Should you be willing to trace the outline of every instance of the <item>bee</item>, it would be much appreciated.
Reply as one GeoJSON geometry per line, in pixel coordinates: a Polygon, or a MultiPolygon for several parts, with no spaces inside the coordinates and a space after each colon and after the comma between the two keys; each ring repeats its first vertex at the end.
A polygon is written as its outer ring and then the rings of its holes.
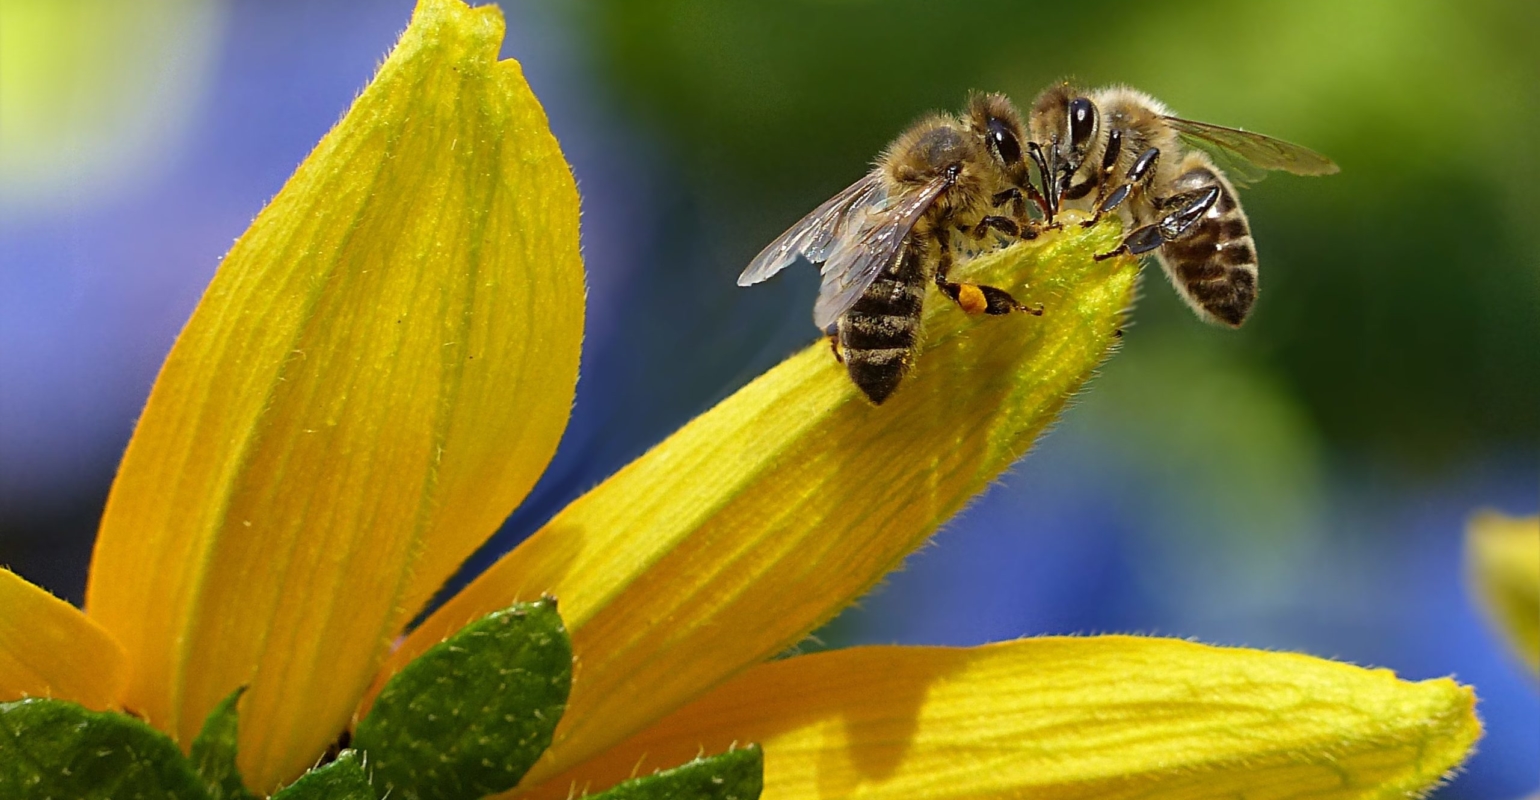
{"type": "Polygon", "coordinates": [[[1248,220],[1239,203],[1236,188],[1219,163],[1238,180],[1257,180],[1269,169],[1301,175],[1324,175],[1339,172],[1337,164],[1312,150],[1257,133],[1180,118],[1147,94],[1120,85],[1086,92],[1067,83],[1050,87],[1035,100],[1027,119],[1032,141],[1028,149],[1040,173],[1049,209],[1070,206],[1091,212],[1087,227],[1115,210],[1130,229],[1117,248],[1096,258],[1154,252],[1174,287],[1200,318],[1236,327],[1245,322],[1259,291],[1257,258],[1248,220]]]}
{"type": "Polygon", "coordinates": [[[873,404],[880,404],[894,392],[914,362],[927,283],[931,283],[969,314],[1001,315],[1019,311],[1041,314],[1041,309],[1028,309],[1002,288],[951,281],[955,244],[986,246],[1002,238],[1033,238],[1038,226],[1027,210],[1028,199],[1047,209],[1046,199],[1032,182],[1023,149],[1026,134],[1018,110],[1001,94],[976,94],[961,116],[938,114],[920,120],[891,143],[868,173],[805,216],[758,254],[736,280],[741,287],[764,281],[801,257],[821,266],[822,281],[813,314],[815,325],[829,336],[852,381],[873,404]]]}

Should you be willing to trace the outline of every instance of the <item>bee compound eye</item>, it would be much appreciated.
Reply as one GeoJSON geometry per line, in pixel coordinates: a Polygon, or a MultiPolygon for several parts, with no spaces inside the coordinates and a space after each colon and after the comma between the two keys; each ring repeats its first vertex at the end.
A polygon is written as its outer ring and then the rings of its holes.
{"type": "Polygon", "coordinates": [[[1095,131],[1097,120],[1097,112],[1095,106],[1088,98],[1080,97],[1071,101],[1068,106],[1070,145],[1072,149],[1079,150],[1086,147],[1095,131]]]}
{"type": "Polygon", "coordinates": [[[1018,139],[1005,123],[998,119],[991,118],[988,123],[988,129],[990,144],[1003,162],[1008,165],[1012,165],[1022,162],[1022,152],[1018,139]]]}

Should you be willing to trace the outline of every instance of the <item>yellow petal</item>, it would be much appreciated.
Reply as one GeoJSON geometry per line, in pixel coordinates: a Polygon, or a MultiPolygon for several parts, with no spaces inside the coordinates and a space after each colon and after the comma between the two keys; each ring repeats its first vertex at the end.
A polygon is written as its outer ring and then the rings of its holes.
{"type": "Polygon", "coordinates": [[[242,703],[240,757],[249,787],[265,791],[311,764],[349,718],[390,641],[450,572],[494,530],[534,483],[556,446],[573,398],[582,325],[583,293],[574,180],[516,63],[495,61],[504,26],[496,7],[468,8],[457,0],[425,0],[375,79],[230,252],[162,370],[112,491],[93,562],[87,608],[125,644],[135,669],[125,704],[188,744],[210,709],[239,684],[252,684],[242,703]]]}
{"type": "Polygon", "coordinates": [[[1096,263],[1090,256],[1117,244],[1116,225],[1085,231],[1071,222],[1066,231],[980,260],[966,274],[1047,307],[1044,317],[971,318],[934,293],[924,318],[926,348],[914,372],[886,404],[874,408],[862,398],[821,341],[768,372],[573,504],[429,619],[391,659],[395,666],[477,615],[546,592],[560,598],[578,662],[571,699],[553,747],[527,780],[550,776],[623,738],[742,669],[785,649],[862,594],[1027,450],[1107,353],[1133,290],[1137,269],[1130,258],[1096,263]]]}
{"type": "Polygon", "coordinates": [[[1540,673],[1540,517],[1514,518],[1488,511],[1478,514],[1469,525],[1466,560],[1472,586],[1493,619],[1507,636],[1510,643],[1532,670],[1540,673]]]}
{"type": "Polygon", "coordinates": [[[124,651],[110,635],[80,611],[6,569],[0,567],[0,702],[29,697],[48,697],[69,700],[97,710],[117,709],[127,677],[124,651]]]}
{"type": "Polygon", "coordinates": [[[1445,679],[1406,683],[1385,670],[1369,670],[1299,655],[1212,647],[1177,640],[1111,636],[1032,639],[968,649],[869,647],[798,657],[755,667],[596,760],[533,790],[532,797],[566,798],[570,787],[600,789],[634,773],[725,750],[733,743],[758,742],[764,747],[766,800],[826,798],[969,798],[1051,798],[1061,800],[1244,798],[1255,800],[1405,797],[1434,785],[1467,756],[1480,733],[1472,690],[1445,679]]]}

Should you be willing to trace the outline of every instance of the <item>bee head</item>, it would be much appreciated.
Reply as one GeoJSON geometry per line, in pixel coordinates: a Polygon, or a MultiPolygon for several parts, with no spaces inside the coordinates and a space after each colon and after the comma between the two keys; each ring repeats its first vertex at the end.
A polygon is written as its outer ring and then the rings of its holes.
{"type": "Polygon", "coordinates": [[[1034,102],[1030,118],[1031,139],[1045,148],[1051,169],[1055,174],[1055,181],[1061,185],[1068,182],[1085,161],[1098,132],[1100,120],[1097,107],[1085,93],[1070,84],[1060,83],[1043,92],[1034,102]]]}
{"type": "Polygon", "coordinates": [[[1017,110],[1004,95],[993,93],[989,94],[974,94],[970,99],[967,112],[967,123],[973,134],[981,139],[986,149],[1006,173],[1014,175],[1025,168],[1023,153],[1024,128],[1017,110]]]}

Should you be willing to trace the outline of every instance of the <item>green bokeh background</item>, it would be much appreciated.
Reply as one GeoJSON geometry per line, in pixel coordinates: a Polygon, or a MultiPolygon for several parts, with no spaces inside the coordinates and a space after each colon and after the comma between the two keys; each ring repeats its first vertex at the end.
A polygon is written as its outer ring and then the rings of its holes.
{"type": "Polygon", "coordinates": [[[1189,117],[1259,130],[1313,147],[1336,159],[1344,171],[1330,178],[1272,177],[1243,193],[1261,257],[1263,291],[1255,315],[1240,335],[1200,326],[1156,275],[1148,276],[1136,337],[1166,340],[1171,351],[1208,348],[1272,376],[1271,391],[1298,401],[1305,419],[1327,442],[1437,469],[1483,449],[1534,446],[1540,439],[1540,253],[1532,239],[1540,206],[1536,201],[1540,3],[1373,2],[1028,4],[1005,2],[802,2],[726,4],[625,2],[586,6],[579,14],[599,32],[597,53],[622,102],[661,133],[703,203],[727,264],[742,263],[791,220],[849,182],[896,131],[929,109],[958,107],[969,88],[1007,92],[1023,107],[1048,83],[1067,76],[1087,85],[1132,82],[1189,117]]]}

